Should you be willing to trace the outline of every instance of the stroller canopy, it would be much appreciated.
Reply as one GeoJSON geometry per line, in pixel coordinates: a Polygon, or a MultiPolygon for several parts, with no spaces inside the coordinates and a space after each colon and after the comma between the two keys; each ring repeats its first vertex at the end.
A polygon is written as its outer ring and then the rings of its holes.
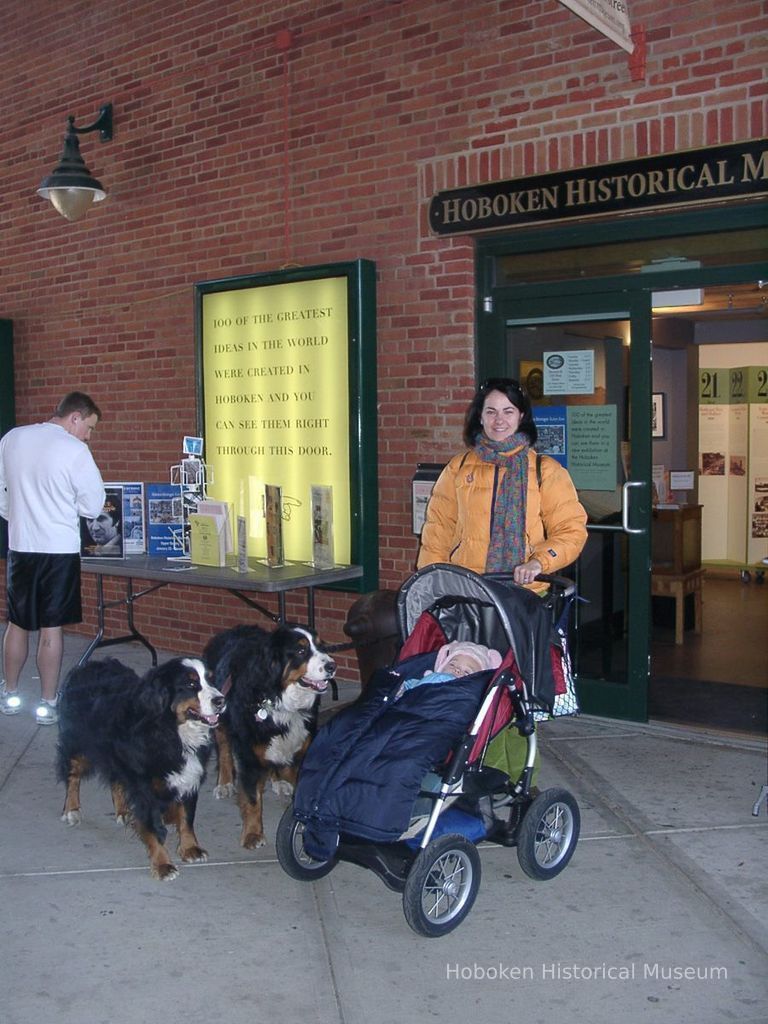
{"type": "Polygon", "coordinates": [[[553,608],[551,602],[516,584],[505,574],[479,575],[465,568],[446,564],[432,564],[415,573],[401,586],[397,601],[398,624],[403,640],[409,636],[423,613],[428,612],[440,626],[448,639],[473,641],[499,650],[503,655],[511,649],[530,696],[550,707],[554,694],[550,646],[559,640],[553,625],[553,608]]]}

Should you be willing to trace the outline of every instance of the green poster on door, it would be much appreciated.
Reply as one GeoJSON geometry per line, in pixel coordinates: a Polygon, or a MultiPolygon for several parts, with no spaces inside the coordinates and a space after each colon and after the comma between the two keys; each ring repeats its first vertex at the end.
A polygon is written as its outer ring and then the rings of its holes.
{"type": "Polygon", "coordinates": [[[569,406],[567,412],[568,468],[577,489],[614,491],[618,483],[618,472],[617,406],[613,405],[594,406],[569,406]]]}

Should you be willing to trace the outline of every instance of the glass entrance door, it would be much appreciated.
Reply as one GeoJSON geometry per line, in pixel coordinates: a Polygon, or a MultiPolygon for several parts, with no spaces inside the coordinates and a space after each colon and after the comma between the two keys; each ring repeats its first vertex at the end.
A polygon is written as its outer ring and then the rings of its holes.
{"type": "Polygon", "coordinates": [[[587,544],[574,570],[581,598],[573,618],[573,656],[583,710],[607,716],[646,720],[649,658],[651,467],[650,306],[646,296],[617,295],[574,296],[568,299],[502,301],[494,312],[504,343],[504,373],[520,380],[530,395],[539,434],[538,450],[560,461],[569,471],[589,516],[587,544]]]}

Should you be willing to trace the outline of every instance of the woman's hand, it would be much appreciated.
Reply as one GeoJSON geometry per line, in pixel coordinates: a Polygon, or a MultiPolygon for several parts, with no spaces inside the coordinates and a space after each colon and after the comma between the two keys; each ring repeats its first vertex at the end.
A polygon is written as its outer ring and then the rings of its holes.
{"type": "Polygon", "coordinates": [[[516,566],[513,572],[513,576],[514,582],[520,585],[532,583],[536,576],[542,572],[542,566],[538,559],[532,558],[526,562],[516,566]]]}

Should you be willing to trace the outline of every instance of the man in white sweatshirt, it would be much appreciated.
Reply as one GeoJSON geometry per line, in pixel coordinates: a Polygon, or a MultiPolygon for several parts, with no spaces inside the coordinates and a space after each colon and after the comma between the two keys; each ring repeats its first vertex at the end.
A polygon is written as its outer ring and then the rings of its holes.
{"type": "Polygon", "coordinates": [[[80,578],[80,543],[79,516],[94,518],[101,513],[106,498],[102,478],[87,444],[102,413],[91,398],[81,392],[71,392],[61,401],[48,422],[14,428],[0,439],[0,515],[8,521],[7,599],[8,621],[3,640],[4,685],[0,691],[0,712],[14,715],[22,709],[22,699],[18,692],[18,680],[28,655],[30,632],[38,631],[37,664],[41,682],[41,699],[34,712],[39,725],[55,724],[58,719],[56,705],[63,650],[63,626],[82,621],[80,578]]]}

